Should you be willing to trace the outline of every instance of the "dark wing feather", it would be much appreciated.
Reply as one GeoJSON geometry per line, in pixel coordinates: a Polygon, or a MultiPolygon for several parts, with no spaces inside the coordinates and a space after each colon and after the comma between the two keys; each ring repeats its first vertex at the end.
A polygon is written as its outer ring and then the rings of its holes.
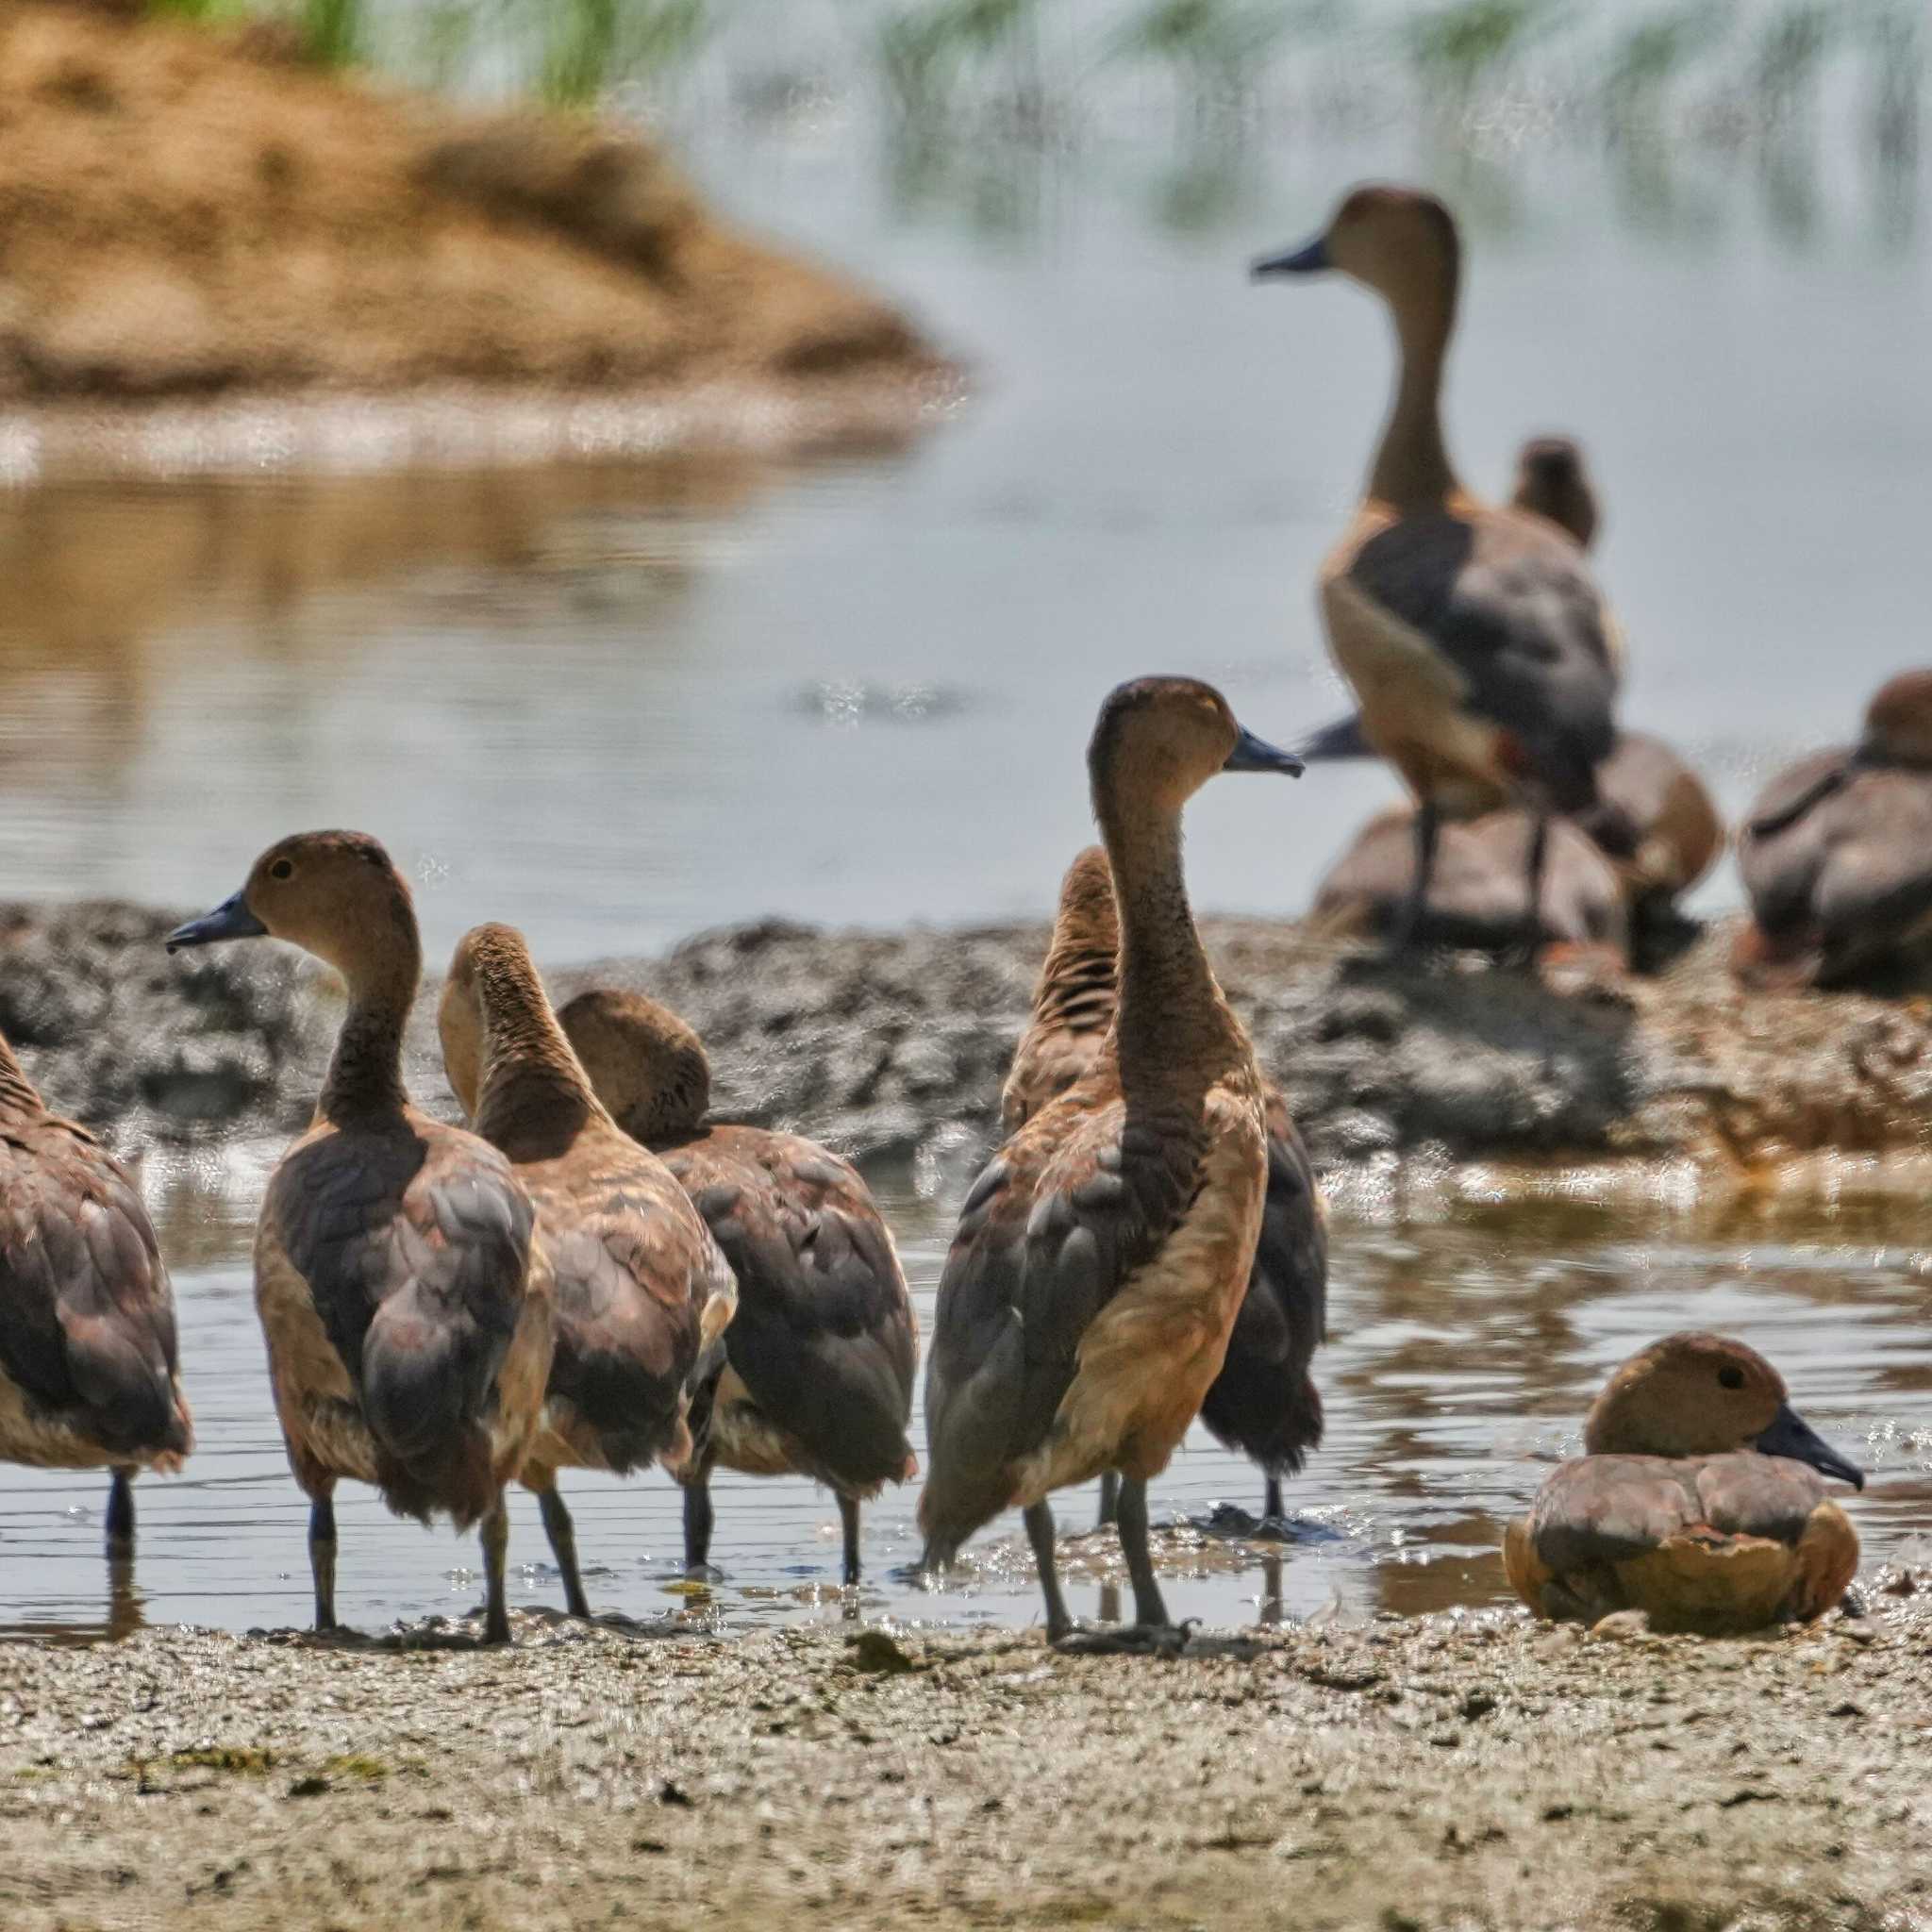
{"type": "Polygon", "coordinates": [[[1594,801],[1593,767],[1612,750],[1616,668],[1602,598],[1578,548],[1539,519],[1499,509],[1474,519],[1445,511],[1402,518],[1365,541],[1351,561],[1347,578],[1376,603],[1432,641],[1465,681],[1467,705],[1513,734],[1553,807],[1563,811],[1586,810],[1594,801]]]}
{"type": "Polygon", "coordinates": [[[1706,1458],[1696,1471],[1695,1485],[1705,1522],[1722,1533],[1761,1538],[1795,1546],[1813,1510],[1829,1494],[1819,1474],[1790,1458],[1746,1451],[1706,1458]]]}
{"type": "Polygon", "coordinates": [[[920,1507],[931,1561],[944,1561],[972,1532],[1010,1501],[1010,1465],[1043,1442],[1075,1373],[1078,1346],[1091,1321],[1180,1221],[1195,1192],[1206,1144],[1202,1124],[1186,1116],[1131,1121],[1119,1099],[1090,1110],[1084,1088],[1062,1098],[1009,1142],[970,1192],[940,1284],[925,1391],[932,1466],[920,1507]]]}
{"type": "Polygon", "coordinates": [[[126,1172],[84,1131],[49,1115],[0,1137],[0,1365],[30,1397],[110,1453],[136,1458],[186,1454],[192,1441],[186,1411],[175,1396],[176,1334],[171,1287],[150,1219],[126,1172]]]}
{"type": "Polygon", "coordinates": [[[1659,1457],[1598,1455],[1574,1458],[1557,1469],[1541,1488],[1530,1514],[1531,1537],[1537,1556],[1557,1575],[1626,1561],[1655,1548],[1699,1520],[1700,1505],[1686,1472],[1695,1468],[1659,1457]]]}

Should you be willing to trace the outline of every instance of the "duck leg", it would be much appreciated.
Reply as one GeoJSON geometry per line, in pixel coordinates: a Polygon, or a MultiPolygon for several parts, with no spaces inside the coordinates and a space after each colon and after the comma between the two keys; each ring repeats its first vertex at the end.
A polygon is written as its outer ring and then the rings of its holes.
{"type": "Polygon", "coordinates": [[[1266,1478],[1264,1500],[1264,1523],[1276,1524],[1286,1521],[1282,1485],[1279,1476],[1270,1474],[1266,1478]]]}
{"type": "Polygon", "coordinates": [[[1024,1509],[1024,1520],[1040,1578],[1047,1618],[1047,1636],[1049,1642],[1057,1641],[1073,1632],[1074,1625],[1059,1587],[1055,1557],[1055,1525],[1050,1507],[1044,1500],[1024,1509]]]}
{"type": "Polygon", "coordinates": [[[1413,822],[1414,839],[1413,875],[1391,937],[1389,954],[1392,957],[1406,953],[1418,940],[1423,924],[1439,841],[1441,823],[1440,810],[1432,801],[1424,798],[1420,804],[1413,822]]]}
{"type": "Polygon", "coordinates": [[[501,1492],[491,1509],[483,1520],[479,1531],[484,1555],[486,1574],[486,1607],[484,1641],[486,1644],[507,1644],[511,1641],[507,1605],[507,1556],[508,1537],[508,1511],[501,1492]]]}
{"type": "Polygon", "coordinates": [[[707,1572],[714,1521],[714,1512],[708,1486],[711,1464],[701,1462],[685,1481],[683,1506],[686,1571],[691,1575],[707,1572]]]}
{"type": "Polygon", "coordinates": [[[1115,1523],[1118,1515],[1120,1478],[1116,1472],[1109,1471],[1103,1474],[1100,1479],[1100,1492],[1096,1527],[1104,1528],[1115,1523]]]}
{"type": "Polygon", "coordinates": [[[1513,956],[1518,962],[1527,965],[1535,960],[1542,929],[1541,917],[1542,886],[1546,863],[1549,830],[1549,815],[1539,808],[1534,819],[1525,872],[1525,901],[1524,924],[1513,956]]]}
{"type": "Polygon", "coordinates": [[[106,1518],[106,1538],[110,1557],[131,1554],[135,1539],[136,1520],[132,1488],[132,1474],[128,1469],[116,1467],[112,1472],[106,1518]]]}
{"type": "Polygon", "coordinates": [[[841,1523],[843,1553],[843,1582],[846,1587],[856,1586],[860,1580],[861,1569],[859,1541],[860,1533],[860,1507],[857,1498],[841,1495],[839,1501],[841,1523]]]}
{"type": "Polygon", "coordinates": [[[542,1521],[564,1587],[568,1613],[573,1617],[589,1618],[591,1611],[581,1576],[572,1517],[554,1481],[537,1492],[542,1521]]]}
{"type": "Polygon", "coordinates": [[[1149,1528],[1145,1482],[1140,1479],[1125,1479],[1122,1485],[1118,1519],[1120,1538],[1135,1599],[1136,1624],[1143,1628],[1166,1629],[1170,1622],[1154,1571],[1148,1545],[1149,1528]]]}
{"type": "Polygon", "coordinates": [[[338,1627],[335,1612],[335,1588],[337,1547],[337,1532],[331,1491],[312,1499],[308,1537],[308,1544],[314,1590],[315,1615],[314,1627],[320,1634],[333,1631],[338,1627]]]}

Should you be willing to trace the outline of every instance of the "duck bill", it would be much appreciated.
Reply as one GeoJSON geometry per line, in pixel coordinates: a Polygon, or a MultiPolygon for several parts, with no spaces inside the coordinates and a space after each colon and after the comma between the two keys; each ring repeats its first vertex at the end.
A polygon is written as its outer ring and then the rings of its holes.
{"type": "Polygon", "coordinates": [[[1276,773],[1297,777],[1303,774],[1304,765],[1299,758],[1262,740],[1243,727],[1222,770],[1232,773],[1251,772],[1276,773]]]}
{"type": "Polygon", "coordinates": [[[1303,275],[1328,271],[1333,265],[1328,253],[1326,238],[1324,234],[1300,245],[1273,255],[1257,258],[1251,265],[1251,277],[1256,280],[1290,275],[1303,275]]]}
{"type": "Polygon", "coordinates": [[[167,952],[171,954],[182,949],[227,941],[265,936],[268,928],[248,908],[243,891],[238,891],[208,914],[186,923],[170,932],[164,941],[167,952]]]}
{"type": "Polygon", "coordinates": [[[1359,715],[1351,715],[1318,729],[1293,747],[1293,755],[1307,763],[1368,759],[1377,756],[1366,737],[1359,715]]]}
{"type": "Polygon", "coordinates": [[[1865,1483],[1864,1472],[1835,1451],[1787,1404],[1781,1405],[1772,1424],[1757,1439],[1756,1447],[1761,1453],[1805,1463],[1822,1474],[1845,1482],[1861,1491],[1865,1483]]]}

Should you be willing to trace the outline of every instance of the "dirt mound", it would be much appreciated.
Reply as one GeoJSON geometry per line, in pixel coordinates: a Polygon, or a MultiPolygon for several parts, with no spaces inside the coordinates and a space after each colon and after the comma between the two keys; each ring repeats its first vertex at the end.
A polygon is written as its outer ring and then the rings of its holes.
{"type": "Polygon", "coordinates": [[[118,17],[118,10],[15,0],[0,22],[0,402],[133,398],[321,388],[375,394],[444,382],[569,391],[932,374],[937,361],[899,312],[839,278],[771,251],[720,223],[651,144],[583,120],[529,113],[487,117],[304,67],[258,37],[118,17]]]}

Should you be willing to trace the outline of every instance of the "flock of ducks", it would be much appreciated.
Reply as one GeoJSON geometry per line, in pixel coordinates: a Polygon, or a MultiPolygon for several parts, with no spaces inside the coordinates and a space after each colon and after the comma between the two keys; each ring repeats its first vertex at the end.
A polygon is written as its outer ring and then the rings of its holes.
{"type": "MultiPolygon", "coordinates": [[[[967,1193],[941,1281],[926,1363],[923,1569],[942,1569],[988,1522],[1018,1507],[1037,1561],[1050,1639],[1075,1638],[1057,1577],[1052,1492],[1099,1477],[1134,1591],[1132,1626],[1075,1640],[1090,1647],[1162,1648],[1174,1641],[1151,1556],[1147,1491],[1195,1418],[1261,1471],[1267,1517],[1323,1435],[1312,1361],[1324,1335],[1328,1229],[1307,1148],[1215,979],[1191,912],[1182,866],[1183,808],[1219,773],[1300,774],[1304,757],[1384,756],[1417,796],[1409,823],[1374,827],[1348,861],[1397,947],[1426,938],[1502,864],[1518,878],[1481,928],[1532,948],[1555,881],[1586,938],[1615,935],[1708,865],[1723,835],[1700,786],[1666,747],[1617,732],[1618,633],[1585,560],[1597,511],[1574,446],[1548,439],[1526,448],[1512,505],[1485,506],[1458,484],[1441,439],[1437,398],[1455,310],[1458,242],[1449,212],[1426,194],[1382,187],[1356,190],[1315,242],[1257,264],[1265,275],[1340,270],[1381,292],[1395,316],[1403,371],[1365,501],[1321,578],[1325,625],[1360,711],[1290,753],[1243,729],[1218,691],[1188,677],[1141,677],[1105,699],[1086,757],[1100,841],[1070,867],[1029,1024],[1003,1093],[1004,1142],[967,1193]],[[1581,874],[1602,854],[1608,890],[1581,874]]],[[[641,995],[591,990],[555,1012],[519,933],[485,924],[459,941],[438,1008],[444,1063],[467,1127],[419,1111],[403,1080],[403,1035],[424,972],[410,891],[375,839],[325,830],[271,845],[232,898],[168,936],[169,950],[272,937],[308,951],[341,975],[348,1004],[313,1119],[269,1180],[254,1241],[257,1298],[291,1471],[308,1500],[316,1628],[336,1627],[337,1483],[370,1483],[396,1513],[479,1530],[487,1572],[486,1640],[508,1641],[506,1490],[519,1481],[537,1494],[571,1614],[590,1613],[561,1473],[666,1468],[684,1485],[686,1564],[708,1563],[713,1469],[811,1476],[840,1498],[845,1583],[858,1580],[861,1502],[920,1473],[909,1432],[919,1327],[890,1232],[858,1173],[808,1139],[707,1120],[710,1078],[702,1041],[678,1017],[641,995]]],[[[1857,1541],[1823,1482],[1863,1478],[1793,1413],[1774,1369],[1736,1341],[1685,1332],[1624,1363],[1589,1414],[1583,1456],[1558,1468],[1504,1544],[1509,1580],[1539,1614],[1588,1620],[1636,1607],[1664,1627],[1717,1631],[1821,1614],[1855,1573],[1857,1541]]],[[[0,1457],[42,1466],[110,1470],[109,1552],[132,1549],[134,1473],[175,1470],[193,1448],[167,1272],[134,1183],[87,1131],[52,1114],[0,1041],[0,1457]]],[[[1814,759],[1774,783],[1743,834],[1755,915],[1739,970],[1788,982],[1841,978],[1932,919],[1904,874],[1932,862],[1911,813],[1932,814],[1932,675],[1887,687],[1857,748],[1814,759]],[[1871,857],[1890,834],[1913,845],[1890,874],[1871,857]]]]}

